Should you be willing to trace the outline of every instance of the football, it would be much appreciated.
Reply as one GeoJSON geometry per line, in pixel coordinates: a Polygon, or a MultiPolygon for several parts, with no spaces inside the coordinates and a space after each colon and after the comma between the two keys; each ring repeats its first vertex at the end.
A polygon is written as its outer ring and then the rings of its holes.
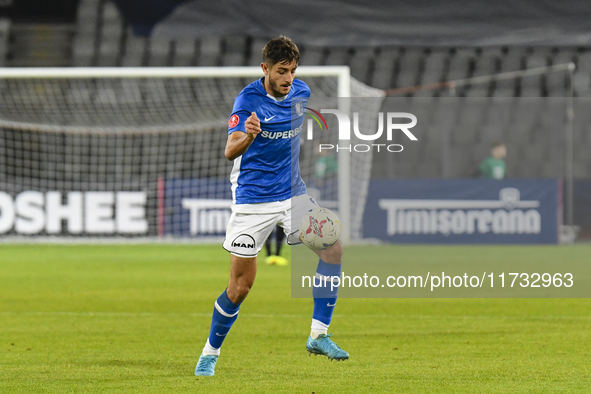
{"type": "Polygon", "coordinates": [[[304,245],[314,250],[325,250],[332,246],[338,241],[341,230],[341,225],[339,219],[334,212],[328,209],[320,207],[316,207],[305,214],[300,223],[299,229],[300,231],[300,239],[304,245]]]}

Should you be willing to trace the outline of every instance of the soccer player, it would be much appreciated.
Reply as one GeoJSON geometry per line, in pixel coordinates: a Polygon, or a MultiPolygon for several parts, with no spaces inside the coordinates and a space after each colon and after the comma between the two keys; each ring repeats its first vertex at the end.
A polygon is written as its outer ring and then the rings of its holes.
{"type": "Polygon", "coordinates": [[[275,230],[269,236],[265,242],[265,248],[267,253],[267,257],[264,261],[269,265],[275,265],[284,266],[288,265],[288,260],[281,256],[280,256],[284,238],[285,234],[280,226],[276,226],[275,230]],[[272,248],[273,238],[274,238],[276,248],[275,249],[275,253],[272,252],[272,248]]]}
{"type": "Polygon", "coordinates": [[[479,166],[481,177],[486,178],[500,180],[504,179],[506,176],[506,169],[505,158],[507,153],[507,149],[505,144],[501,142],[495,142],[491,147],[491,151],[490,156],[481,162],[479,166]]]}
{"type": "MultiPolygon", "coordinates": [[[[309,86],[295,77],[300,55],[297,47],[289,38],[282,36],[268,42],[262,52],[264,77],[248,85],[235,100],[233,111],[229,119],[229,134],[224,155],[234,163],[230,178],[233,197],[232,212],[223,246],[230,254],[231,266],[228,286],[215,301],[210,333],[196,367],[194,375],[207,376],[213,375],[223,341],[238,316],[240,307],[253,285],[257,270],[257,256],[270,233],[277,224],[283,228],[291,245],[299,243],[299,219],[317,204],[306,193],[306,187],[300,176],[299,165],[300,135],[304,119],[305,106],[310,96],[309,86]]],[[[326,280],[326,287],[313,287],[314,305],[311,330],[306,346],[308,353],[324,355],[331,359],[342,360],[349,358],[349,354],[332,342],[328,330],[337,298],[337,289],[331,290],[330,280],[326,280]]],[[[340,276],[343,251],[342,243],[338,241],[334,246],[322,251],[316,251],[319,257],[316,278],[340,276]]]]}

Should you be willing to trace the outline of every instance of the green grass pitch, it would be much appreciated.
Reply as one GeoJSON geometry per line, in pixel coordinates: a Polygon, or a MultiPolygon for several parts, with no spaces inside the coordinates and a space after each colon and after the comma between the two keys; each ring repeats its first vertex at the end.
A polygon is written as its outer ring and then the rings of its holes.
{"type": "MultiPolygon", "coordinates": [[[[290,268],[260,265],[257,281],[223,347],[214,377],[195,377],[192,373],[208,332],[213,302],[227,284],[230,256],[217,245],[0,245],[0,393],[104,393],[117,392],[162,393],[209,392],[298,393],[427,392],[450,393],[588,393],[591,386],[591,299],[340,299],[331,326],[335,341],[352,355],[349,361],[337,363],[322,357],[307,356],[305,345],[311,319],[312,299],[290,299],[290,268]]],[[[591,256],[589,244],[567,247],[382,246],[384,253],[394,253],[398,257],[453,259],[457,254],[509,258],[514,247],[538,260],[582,259],[591,256]]]]}

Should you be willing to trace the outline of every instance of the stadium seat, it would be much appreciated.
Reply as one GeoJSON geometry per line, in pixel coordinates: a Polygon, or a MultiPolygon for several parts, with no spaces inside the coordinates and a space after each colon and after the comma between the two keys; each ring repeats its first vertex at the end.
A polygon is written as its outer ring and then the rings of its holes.
{"type": "Polygon", "coordinates": [[[85,1],[80,4],[78,9],[76,27],[76,35],[89,36],[95,37],[94,36],[97,29],[99,12],[98,14],[97,3],[89,3],[85,1]]]}
{"type": "Polygon", "coordinates": [[[95,53],[95,49],[94,48],[95,44],[94,37],[90,36],[77,36],[74,41],[72,49],[73,55],[73,66],[79,67],[83,67],[92,66],[93,61],[95,53]]]}
{"type": "Polygon", "coordinates": [[[146,37],[136,36],[133,31],[132,27],[128,27],[127,29],[124,49],[123,54],[122,65],[128,67],[135,67],[144,65],[144,59],[148,40],[146,37]]]}
{"type": "Polygon", "coordinates": [[[102,40],[99,47],[98,58],[98,66],[103,67],[110,67],[117,66],[119,55],[120,50],[119,46],[119,42],[115,40],[111,40],[107,38],[102,40]]]}
{"type": "Polygon", "coordinates": [[[236,37],[226,37],[223,41],[223,46],[224,52],[222,58],[222,66],[244,66],[246,63],[247,41],[247,37],[241,36],[236,37]]]}
{"type": "Polygon", "coordinates": [[[72,47],[72,60],[74,66],[91,66],[95,52],[95,45],[97,33],[98,19],[99,14],[98,9],[98,0],[81,0],[78,7],[75,35],[72,47]]]}
{"type": "Polygon", "coordinates": [[[424,71],[420,79],[420,84],[424,85],[429,84],[440,82],[444,72],[445,64],[448,59],[449,55],[449,50],[436,49],[430,51],[430,53],[426,54],[424,58],[424,71]]]}
{"type": "Polygon", "coordinates": [[[448,74],[445,76],[446,80],[455,80],[464,79],[469,77],[469,71],[470,63],[474,61],[475,53],[475,49],[465,49],[457,49],[454,54],[450,57],[450,61],[448,74]]]}
{"type": "Polygon", "coordinates": [[[98,20],[100,14],[99,10],[100,0],[80,0],[77,11],[76,32],[78,34],[87,35],[94,35],[97,28],[98,20]]]}
{"type": "MultiPolygon", "coordinates": [[[[415,113],[420,119],[422,136],[418,150],[410,143],[404,144],[407,155],[396,155],[383,165],[396,164],[395,174],[407,177],[442,176],[442,143],[446,134],[454,155],[465,156],[450,163],[451,175],[466,175],[488,152],[493,141],[502,140],[508,144],[507,166],[515,166],[510,172],[511,178],[517,172],[534,176],[548,176],[550,169],[511,161],[518,157],[523,160],[549,160],[550,141],[543,141],[548,129],[564,129],[564,111],[546,108],[539,100],[520,100],[517,96],[535,98],[543,96],[564,97],[569,79],[564,72],[539,76],[480,84],[457,89],[453,94],[469,98],[460,106],[452,99],[446,103],[439,99],[450,95],[450,89],[438,89],[415,92],[409,111],[415,113]],[[478,104],[469,100],[490,96],[491,101],[478,104]],[[461,150],[470,144],[474,147],[467,153],[461,150]]],[[[349,65],[353,77],[371,86],[382,89],[431,84],[443,81],[474,77],[574,61],[578,64],[575,79],[576,94],[580,97],[591,97],[591,52],[585,48],[519,47],[497,47],[468,48],[395,46],[361,47],[316,46],[301,44],[301,65],[349,65]]],[[[203,37],[196,39],[180,39],[173,42],[155,37],[149,38],[135,36],[131,28],[123,22],[117,8],[110,0],[81,0],[78,12],[75,38],[72,49],[72,66],[227,66],[260,65],[260,51],[268,40],[263,37],[203,37]]],[[[578,154],[582,155],[591,142],[591,116],[586,104],[581,104],[575,119],[575,138],[578,154]]],[[[130,86],[131,93],[119,100],[134,100],[137,92],[130,86]]],[[[578,174],[588,174],[589,165],[580,165],[578,174]]],[[[102,99],[109,101],[109,93],[103,92],[102,99]]],[[[393,176],[384,169],[383,176],[393,176]]],[[[553,106],[564,108],[557,101],[553,106]]],[[[212,109],[202,108],[205,113],[212,109]]]]}
{"type": "Polygon", "coordinates": [[[471,85],[466,88],[467,89],[466,94],[467,97],[488,97],[489,95],[489,84],[487,83],[485,84],[477,84],[471,85]]]}
{"type": "MultiPolygon", "coordinates": [[[[444,80],[444,75],[445,65],[448,60],[449,54],[449,50],[436,48],[438,49],[427,50],[422,59],[422,67],[423,71],[417,75],[419,79],[417,83],[419,85],[429,85],[441,82],[444,80]]],[[[442,89],[426,89],[412,93],[416,97],[431,97],[440,95],[442,89]]]]}
{"type": "Polygon", "coordinates": [[[171,43],[168,39],[164,38],[156,37],[152,36],[150,40],[148,59],[148,65],[158,67],[169,66],[171,62],[171,43]]]}
{"type": "Polygon", "coordinates": [[[546,47],[540,47],[536,48],[530,48],[527,52],[525,59],[526,68],[531,68],[544,67],[550,65],[551,49],[546,47]]]}
{"type": "Polygon", "coordinates": [[[400,58],[398,66],[398,72],[395,78],[395,87],[407,87],[417,85],[420,80],[419,75],[420,66],[424,56],[424,48],[406,48],[400,58]]]}
{"type": "Polygon", "coordinates": [[[352,50],[348,48],[343,48],[337,47],[339,48],[331,48],[328,53],[325,60],[324,65],[336,65],[334,66],[343,65],[348,65],[351,55],[352,50]]]}
{"type": "Polygon", "coordinates": [[[0,67],[5,67],[7,64],[7,55],[9,51],[9,46],[10,30],[11,24],[10,20],[1,18],[0,21],[0,67]]]}
{"type": "Polygon", "coordinates": [[[301,53],[300,62],[301,65],[311,66],[316,65],[323,65],[324,63],[325,52],[324,48],[320,47],[310,46],[304,46],[301,53]]]}
{"type": "Polygon", "coordinates": [[[396,63],[398,56],[399,50],[394,48],[382,48],[377,55],[373,74],[370,85],[377,88],[384,89],[389,89],[393,87],[393,74],[395,70],[396,63]]]}
{"type": "Polygon", "coordinates": [[[500,81],[494,83],[495,88],[492,91],[492,96],[495,97],[514,97],[515,95],[515,89],[514,82],[500,81]]]}
{"type": "Polygon", "coordinates": [[[374,47],[370,47],[366,48],[355,48],[354,52],[350,60],[351,75],[355,78],[364,83],[369,84],[370,75],[372,66],[375,61],[375,51],[376,51],[374,47]]]}
{"type": "Polygon", "coordinates": [[[116,6],[112,1],[105,1],[103,4],[102,19],[103,23],[109,23],[115,21],[120,21],[123,19],[122,18],[119,11],[116,6]]]}
{"type": "Polygon", "coordinates": [[[107,1],[103,7],[101,29],[100,28],[99,41],[98,64],[100,66],[116,66],[120,51],[120,44],[123,32],[123,21],[117,8],[114,3],[107,1]]]}
{"type": "Polygon", "coordinates": [[[98,66],[107,67],[117,66],[118,60],[121,52],[120,47],[122,27],[120,23],[113,23],[115,24],[104,25],[100,40],[98,55],[98,66]]]}
{"type": "Polygon", "coordinates": [[[269,40],[269,38],[259,38],[257,37],[252,40],[250,48],[250,53],[248,61],[248,66],[259,66],[262,61],[261,53],[264,47],[269,40]]]}
{"type": "MultiPolygon", "coordinates": [[[[529,76],[521,79],[521,97],[541,97],[547,95],[546,83],[547,75],[537,75],[535,76],[529,76]]],[[[525,57],[525,68],[528,69],[544,67],[550,65],[551,54],[550,49],[542,47],[544,48],[530,48],[525,57]]]]}
{"type": "Polygon", "coordinates": [[[190,38],[185,39],[178,39],[174,41],[174,49],[173,66],[191,66],[195,64],[196,58],[196,54],[195,50],[196,46],[195,40],[190,38]]]}
{"type": "MultiPolygon", "coordinates": [[[[523,69],[522,65],[523,57],[525,56],[524,49],[519,47],[517,48],[508,48],[500,59],[499,65],[500,67],[499,72],[509,72],[523,69]]],[[[515,91],[517,83],[517,80],[506,80],[504,81],[496,81],[494,84],[495,88],[493,95],[497,97],[510,97],[515,96],[515,91]]]]}
{"type": "Polygon", "coordinates": [[[515,71],[523,69],[522,64],[523,60],[525,56],[525,48],[519,47],[514,47],[512,48],[508,48],[507,51],[501,59],[501,72],[506,72],[515,71]]]}
{"type": "Polygon", "coordinates": [[[199,40],[199,55],[197,59],[197,66],[219,66],[221,62],[220,58],[222,50],[222,41],[220,37],[207,37],[199,40]]]}
{"type": "MultiPolygon", "coordinates": [[[[568,82],[568,72],[554,72],[546,75],[546,87],[548,96],[555,97],[565,96],[567,94],[568,82]]],[[[558,65],[574,62],[575,54],[573,49],[569,48],[565,48],[560,50],[552,59],[552,65],[558,65]]]]}

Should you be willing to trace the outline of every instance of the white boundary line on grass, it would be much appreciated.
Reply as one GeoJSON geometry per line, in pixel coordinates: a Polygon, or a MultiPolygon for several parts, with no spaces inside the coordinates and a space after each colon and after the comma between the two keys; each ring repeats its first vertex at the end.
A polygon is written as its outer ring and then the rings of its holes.
{"type": "MultiPolygon", "coordinates": [[[[103,245],[114,244],[134,245],[143,244],[178,244],[211,245],[221,245],[224,240],[223,236],[175,238],[177,237],[159,237],[155,236],[151,237],[90,237],[44,236],[29,236],[10,235],[6,236],[0,236],[0,244],[61,244],[65,245],[96,244],[105,244],[103,245]]],[[[383,241],[376,239],[364,239],[350,242],[349,245],[376,245],[385,244],[383,241]]]]}
{"type": "Polygon", "coordinates": [[[98,237],[69,237],[47,236],[35,236],[33,237],[12,235],[0,237],[0,244],[91,244],[123,244],[127,245],[140,244],[213,244],[219,245],[224,241],[224,237],[205,237],[193,238],[155,237],[106,237],[102,238],[98,237]]]}
{"type": "MultiPolygon", "coordinates": [[[[522,320],[566,320],[570,319],[581,320],[590,320],[591,316],[518,316],[496,315],[473,315],[461,316],[439,315],[410,315],[358,314],[346,314],[347,317],[365,317],[369,316],[373,317],[417,319],[463,319],[467,320],[474,319],[499,319],[522,320]]],[[[69,312],[65,311],[43,312],[37,312],[27,311],[23,312],[9,311],[0,311],[0,315],[44,316],[89,316],[87,317],[98,316],[179,316],[212,317],[210,312],[203,313],[195,312],[69,312]]],[[[295,314],[252,313],[244,315],[242,318],[247,317],[261,318],[262,317],[296,317],[309,316],[309,313],[295,314]]]]}

